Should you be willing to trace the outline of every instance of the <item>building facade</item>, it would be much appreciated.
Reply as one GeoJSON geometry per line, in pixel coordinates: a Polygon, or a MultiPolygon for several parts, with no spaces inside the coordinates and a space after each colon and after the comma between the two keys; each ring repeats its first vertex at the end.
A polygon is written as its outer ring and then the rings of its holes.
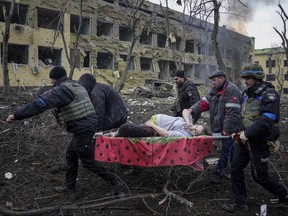
{"type": "MultiPolygon", "coordinates": [[[[206,83],[210,74],[218,68],[211,42],[211,33],[214,26],[210,23],[204,23],[197,19],[189,19],[189,16],[173,10],[164,10],[160,6],[146,1],[140,8],[135,7],[132,0],[128,6],[123,0],[89,0],[83,1],[82,10],[77,2],[52,0],[48,1],[28,0],[16,0],[10,31],[8,54],[10,85],[15,86],[23,85],[28,86],[49,85],[48,73],[53,65],[63,65],[69,73],[70,65],[68,59],[75,63],[75,70],[73,78],[77,80],[83,73],[91,73],[97,77],[97,81],[111,84],[115,83],[125,68],[127,56],[131,55],[131,61],[128,66],[129,72],[125,86],[129,88],[134,85],[140,85],[146,78],[169,80],[172,73],[177,69],[185,69],[188,76],[201,82],[206,83]],[[75,43],[78,43],[74,59],[71,54],[75,47],[75,43]],[[80,18],[83,25],[79,28],[80,18]]],[[[221,55],[227,67],[227,72],[232,78],[245,65],[254,61],[254,39],[219,26],[218,39],[221,55]]],[[[0,10],[0,30],[3,34],[5,27],[3,10],[0,10]]],[[[3,76],[0,76],[0,82],[3,86],[3,76]]],[[[0,38],[1,48],[4,39],[0,38]]],[[[6,3],[9,9],[10,3],[6,3]]]]}
{"type": "Polygon", "coordinates": [[[287,61],[284,49],[281,47],[273,47],[275,48],[271,48],[259,49],[255,50],[255,63],[261,65],[265,73],[265,80],[271,82],[276,88],[279,92],[284,94],[288,94],[288,68],[287,61]]]}

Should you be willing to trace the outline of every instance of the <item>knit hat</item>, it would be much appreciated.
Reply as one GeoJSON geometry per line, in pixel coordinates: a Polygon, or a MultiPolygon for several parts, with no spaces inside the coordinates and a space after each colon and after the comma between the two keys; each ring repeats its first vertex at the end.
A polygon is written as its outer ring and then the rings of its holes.
{"type": "Polygon", "coordinates": [[[60,66],[56,66],[52,68],[49,75],[50,79],[54,79],[57,80],[64,76],[67,76],[66,69],[65,71],[64,67],[60,66]]]}
{"type": "Polygon", "coordinates": [[[176,72],[172,75],[175,77],[176,75],[176,77],[185,78],[185,71],[183,70],[179,70],[175,71],[176,72]]]}

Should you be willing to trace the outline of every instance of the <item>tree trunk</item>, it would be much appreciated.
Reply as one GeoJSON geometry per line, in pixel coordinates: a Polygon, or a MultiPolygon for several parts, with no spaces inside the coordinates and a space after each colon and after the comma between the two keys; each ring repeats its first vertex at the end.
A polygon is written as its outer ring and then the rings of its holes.
{"type": "Polygon", "coordinates": [[[211,36],[212,45],[214,49],[215,53],[215,55],[219,69],[225,71],[226,69],[226,67],[221,56],[218,46],[217,38],[219,23],[220,16],[219,11],[219,9],[221,5],[220,1],[218,4],[217,0],[213,0],[214,9],[214,23],[213,30],[211,36]]]}
{"type": "MultiPolygon", "coordinates": [[[[5,30],[3,36],[3,79],[5,95],[7,96],[9,92],[10,85],[9,81],[9,77],[8,60],[8,48],[10,33],[10,28],[11,20],[13,13],[15,4],[15,0],[12,0],[10,7],[10,10],[8,16],[6,16],[6,9],[4,14],[5,18],[5,30]]],[[[4,5],[2,6],[6,8],[7,10],[6,5],[4,5]]]]}

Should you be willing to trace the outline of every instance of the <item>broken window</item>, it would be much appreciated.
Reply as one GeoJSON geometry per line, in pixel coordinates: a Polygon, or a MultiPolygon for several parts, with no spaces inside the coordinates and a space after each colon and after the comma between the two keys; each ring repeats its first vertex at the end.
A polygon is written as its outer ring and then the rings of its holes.
{"type": "Polygon", "coordinates": [[[97,59],[97,68],[100,69],[113,69],[114,62],[113,55],[110,53],[104,53],[98,52],[97,59]]]}
{"type": "Polygon", "coordinates": [[[163,60],[159,60],[158,63],[160,71],[159,78],[160,79],[165,79],[169,78],[174,74],[176,70],[176,66],[174,62],[172,61],[163,60]]]}
{"type": "Polygon", "coordinates": [[[112,35],[113,25],[114,24],[102,22],[101,21],[97,21],[97,36],[100,37],[103,35],[104,36],[110,36],[112,35]]]}
{"type": "Polygon", "coordinates": [[[147,33],[148,32],[142,32],[142,34],[140,36],[140,44],[151,45],[152,43],[152,34],[151,32],[147,33]]]}
{"type": "Polygon", "coordinates": [[[166,42],[167,36],[164,34],[157,34],[157,46],[160,47],[161,47],[165,48],[166,44],[166,42]]]}
{"type": "MultiPolygon", "coordinates": [[[[134,58],[135,60],[134,56],[131,56],[130,58],[130,62],[128,66],[128,70],[135,70],[134,58]]],[[[121,58],[125,61],[127,61],[127,55],[124,55],[120,54],[120,58],[121,58]]]]}
{"type": "Polygon", "coordinates": [[[194,53],[194,41],[192,40],[186,40],[185,48],[185,52],[190,53],[194,53]]]}
{"type": "Polygon", "coordinates": [[[23,45],[9,44],[8,47],[8,63],[24,64],[27,65],[29,61],[29,46],[27,45],[23,45]]]}
{"type": "Polygon", "coordinates": [[[38,55],[39,65],[44,67],[45,66],[53,66],[62,65],[62,49],[51,49],[51,47],[48,47],[38,46],[38,55]]]}
{"type": "Polygon", "coordinates": [[[141,70],[148,70],[153,71],[153,69],[152,58],[146,58],[142,57],[141,56],[140,61],[141,70]]]}
{"type": "Polygon", "coordinates": [[[275,67],[276,65],[276,61],[274,60],[266,60],[266,68],[268,68],[271,64],[271,67],[275,67]],[[270,64],[270,65],[269,66],[269,64],[270,64]]]}
{"type": "MultiPolygon", "coordinates": [[[[27,24],[27,18],[28,6],[25,5],[15,4],[13,14],[11,19],[11,23],[14,23],[23,25],[27,24]]],[[[8,16],[10,9],[10,7],[11,3],[1,3],[0,6],[0,22],[5,22],[5,21],[4,17],[6,16],[8,16]],[[6,15],[4,16],[4,10],[4,6],[6,6],[6,15]]]]}
{"type": "Polygon", "coordinates": [[[81,52],[82,57],[83,55],[83,67],[86,68],[90,68],[90,52],[88,51],[83,51],[84,52],[81,52]]]}
{"type": "Polygon", "coordinates": [[[56,29],[59,21],[59,16],[60,12],[58,11],[50,10],[42,8],[37,8],[37,15],[38,23],[38,27],[42,28],[51,29],[56,29]]]}
{"type": "Polygon", "coordinates": [[[180,50],[181,48],[181,39],[182,41],[181,37],[176,37],[176,41],[175,46],[176,50],[180,50]]]}
{"type": "Polygon", "coordinates": [[[122,41],[128,41],[132,42],[133,38],[133,31],[128,27],[120,26],[119,29],[119,40],[122,41]]]}
{"type": "MultiPolygon", "coordinates": [[[[79,34],[86,35],[90,35],[90,19],[88,18],[82,17],[82,23],[81,25],[79,34]]],[[[79,25],[79,16],[77,15],[71,15],[70,18],[70,32],[73,33],[77,33],[79,25]]]]}
{"type": "Polygon", "coordinates": [[[193,65],[191,64],[184,64],[184,69],[186,72],[186,76],[188,77],[192,77],[193,73],[193,65]]]}

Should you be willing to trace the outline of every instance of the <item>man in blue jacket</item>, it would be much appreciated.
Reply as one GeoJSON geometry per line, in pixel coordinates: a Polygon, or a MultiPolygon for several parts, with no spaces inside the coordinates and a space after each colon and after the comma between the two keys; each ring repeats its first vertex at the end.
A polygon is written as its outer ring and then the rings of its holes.
{"type": "Polygon", "coordinates": [[[83,166],[101,177],[111,185],[112,193],[114,195],[118,195],[121,184],[119,180],[114,175],[109,173],[101,164],[94,160],[94,146],[92,142],[92,138],[95,132],[96,117],[94,108],[85,89],[75,81],[69,80],[66,73],[66,71],[62,66],[57,66],[52,68],[49,75],[53,88],[45,93],[35,100],[25,105],[18,108],[14,113],[9,115],[6,120],[7,123],[12,123],[16,120],[22,120],[39,114],[49,109],[54,108],[54,114],[58,122],[61,126],[65,127],[68,132],[73,134],[72,139],[66,150],[66,157],[67,165],[65,186],[54,188],[59,192],[63,192],[71,195],[75,190],[78,167],[78,159],[80,159],[83,166]]]}

